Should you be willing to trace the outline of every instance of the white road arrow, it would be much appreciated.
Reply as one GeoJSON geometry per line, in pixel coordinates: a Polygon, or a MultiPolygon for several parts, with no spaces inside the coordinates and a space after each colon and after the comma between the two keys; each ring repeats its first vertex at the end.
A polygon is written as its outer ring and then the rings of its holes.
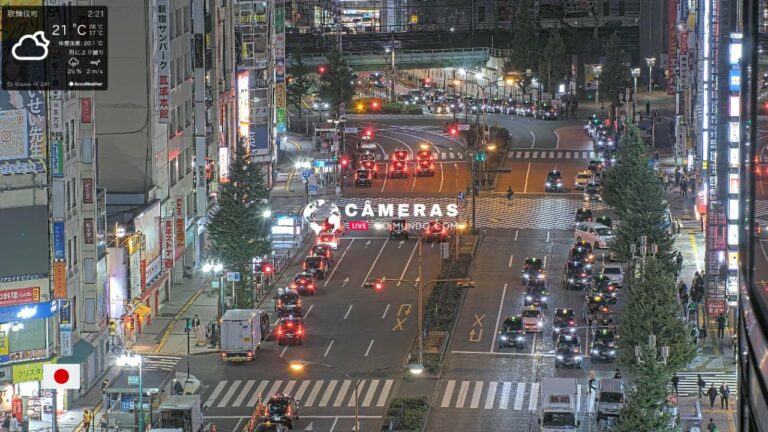
{"type": "Polygon", "coordinates": [[[310,422],[306,427],[304,430],[307,431],[313,431],[313,422],[310,422]]]}
{"type": "Polygon", "coordinates": [[[400,240],[400,242],[398,244],[398,249],[400,249],[404,244],[405,243],[404,240],[400,240]]]}
{"type": "Polygon", "coordinates": [[[343,282],[342,287],[344,287],[349,281],[350,280],[349,277],[346,277],[343,282]]]}
{"type": "Polygon", "coordinates": [[[365,243],[365,247],[367,248],[371,243],[371,241],[369,240],[365,243]]]}

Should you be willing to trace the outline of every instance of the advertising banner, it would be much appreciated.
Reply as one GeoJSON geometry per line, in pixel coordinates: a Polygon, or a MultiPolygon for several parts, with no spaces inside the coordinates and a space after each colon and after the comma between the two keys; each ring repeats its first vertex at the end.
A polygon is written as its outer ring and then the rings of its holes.
{"type": "Polygon", "coordinates": [[[667,82],[667,95],[673,95],[676,91],[676,84],[677,50],[677,22],[678,2],[681,0],[668,0],[668,20],[667,24],[668,28],[667,82]]]}
{"type": "Polygon", "coordinates": [[[219,147],[218,163],[219,171],[219,183],[225,183],[228,181],[229,169],[229,147],[219,147]]]}
{"type": "Polygon", "coordinates": [[[84,204],[93,204],[93,178],[83,178],[83,194],[82,198],[84,204]]]}
{"type": "Polygon", "coordinates": [[[46,107],[45,98],[41,91],[8,91],[0,90],[0,129],[3,133],[3,138],[0,147],[0,175],[15,175],[46,172],[45,164],[47,155],[46,122],[46,107]]]}
{"type": "Polygon", "coordinates": [[[92,103],[91,98],[87,97],[83,97],[80,99],[81,105],[81,123],[91,123],[92,119],[92,103]]]}
{"type": "Polygon", "coordinates": [[[35,303],[40,301],[40,287],[31,287],[27,288],[23,288],[9,289],[0,291],[0,307],[4,307],[30,303],[35,303]]]}
{"type": "MultiPolygon", "coordinates": [[[[148,264],[160,257],[161,253],[161,245],[162,241],[160,232],[161,208],[159,201],[150,207],[144,210],[143,215],[134,218],[134,223],[136,227],[143,235],[144,243],[144,247],[142,259],[148,264]]],[[[149,271],[150,266],[147,264],[147,280],[153,280],[159,273],[160,267],[149,271]]]]}
{"type": "Polygon", "coordinates": [[[175,215],[175,243],[177,248],[183,250],[185,243],[185,233],[186,225],[185,220],[184,201],[183,197],[180,196],[176,198],[175,215]]]}
{"type": "Polygon", "coordinates": [[[174,253],[175,249],[174,236],[174,222],[172,217],[165,217],[162,222],[162,234],[163,240],[162,245],[163,263],[163,267],[167,269],[173,268],[175,255],[174,253]]]}
{"type": "Polygon", "coordinates": [[[169,0],[156,0],[155,25],[155,34],[157,71],[156,96],[158,112],[158,119],[159,123],[170,124],[170,65],[171,59],[170,55],[169,6],[169,0]]]}
{"type": "Polygon", "coordinates": [[[595,73],[595,67],[599,66],[599,64],[584,64],[585,74],[585,90],[596,90],[598,87],[598,82],[597,77],[595,73]]]}
{"type": "Polygon", "coordinates": [[[138,298],[141,294],[141,257],[140,250],[139,250],[129,256],[129,282],[130,294],[131,298],[138,298]]]}
{"type": "Polygon", "coordinates": [[[249,78],[249,71],[240,71],[237,76],[237,110],[239,129],[239,138],[247,138],[249,133],[250,117],[249,78]]]}
{"type": "Polygon", "coordinates": [[[275,106],[278,108],[285,108],[287,100],[286,99],[286,87],[285,83],[279,83],[275,85],[275,106]]]}
{"type": "Polygon", "coordinates": [[[71,313],[71,301],[67,299],[65,300],[59,300],[59,320],[60,324],[72,324],[71,313]]]}
{"type": "Polygon", "coordinates": [[[285,133],[287,128],[286,123],[286,108],[276,108],[276,128],[278,133],[285,133]]]}
{"type": "Polygon", "coordinates": [[[15,365],[12,368],[12,382],[15,384],[26,382],[42,381],[43,377],[43,364],[48,364],[55,363],[55,361],[47,361],[45,362],[38,362],[15,365]]]}
{"type": "Polygon", "coordinates": [[[57,178],[64,178],[64,148],[63,143],[61,139],[53,138],[51,146],[51,173],[52,177],[57,178]]]}
{"type": "Polygon", "coordinates": [[[62,221],[54,221],[53,224],[53,240],[54,256],[54,260],[62,260],[66,259],[65,250],[65,223],[62,221]]]}
{"type": "Polygon", "coordinates": [[[55,261],[53,264],[54,290],[54,299],[65,299],[68,297],[67,286],[66,261],[55,261]]]}
{"type": "Polygon", "coordinates": [[[140,284],[141,290],[142,292],[146,291],[147,285],[147,270],[146,259],[141,259],[140,262],[140,284]]]}
{"type": "Polygon", "coordinates": [[[9,352],[9,330],[10,324],[6,323],[0,325],[0,357],[8,356],[9,352]]]}
{"type": "Polygon", "coordinates": [[[72,356],[73,349],[72,336],[72,324],[60,324],[59,328],[60,330],[59,339],[60,337],[60,353],[61,357],[72,356]]]}
{"type": "Polygon", "coordinates": [[[94,222],[93,218],[84,218],[83,222],[84,240],[84,244],[94,244],[94,222]]]}
{"type": "Polygon", "coordinates": [[[49,99],[50,109],[50,124],[49,124],[51,133],[57,134],[61,134],[64,130],[63,123],[63,101],[60,99],[49,99]]]}

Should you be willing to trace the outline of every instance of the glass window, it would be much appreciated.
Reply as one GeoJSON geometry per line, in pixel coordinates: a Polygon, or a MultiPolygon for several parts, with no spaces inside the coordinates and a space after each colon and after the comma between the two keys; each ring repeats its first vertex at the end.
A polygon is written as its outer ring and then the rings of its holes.
{"type": "Polygon", "coordinates": [[[30,319],[20,322],[10,323],[9,328],[9,352],[21,352],[36,349],[45,348],[45,331],[46,319],[30,319]]]}
{"type": "Polygon", "coordinates": [[[603,4],[603,15],[605,16],[609,16],[610,14],[610,2],[606,1],[603,4]]]}
{"type": "Polygon", "coordinates": [[[178,171],[177,167],[178,163],[178,158],[174,158],[170,161],[169,165],[170,175],[170,185],[172,186],[176,184],[178,180],[178,171]]]}

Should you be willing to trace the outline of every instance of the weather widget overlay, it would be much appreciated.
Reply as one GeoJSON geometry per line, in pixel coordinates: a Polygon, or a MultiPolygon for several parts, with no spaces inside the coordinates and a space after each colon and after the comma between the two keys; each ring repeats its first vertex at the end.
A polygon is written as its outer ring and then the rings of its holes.
{"type": "Polygon", "coordinates": [[[0,29],[2,36],[2,89],[7,90],[106,90],[108,85],[107,52],[107,8],[102,6],[56,6],[46,7],[12,6],[2,8],[2,21],[0,29]]]}

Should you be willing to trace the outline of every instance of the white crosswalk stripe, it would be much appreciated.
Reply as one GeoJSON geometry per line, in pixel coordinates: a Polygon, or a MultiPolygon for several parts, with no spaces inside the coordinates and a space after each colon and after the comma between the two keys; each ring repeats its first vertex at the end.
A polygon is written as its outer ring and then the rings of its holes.
{"type": "MultiPolygon", "coordinates": [[[[588,160],[596,157],[598,155],[592,151],[564,150],[562,151],[534,151],[514,150],[510,150],[508,154],[509,159],[576,159],[588,160]]],[[[768,214],[768,208],[765,213],[768,214]]]]}
{"type": "Polygon", "coordinates": [[[757,199],[759,200],[755,200],[755,219],[765,222],[768,221],[768,200],[763,200],[757,199]]]}
{"type": "MultiPolygon", "coordinates": [[[[353,380],[261,380],[235,380],[233,381],[222,381],[209,388],[210,393],[204,394],[205,405],[211,408],[241,407],[247,401],[246,406],[253,407],[260,401],[265,404],[274,394],[289,394],[301,401],[301,405],[307,407],[329,408],[354,407],[355,403],[355,388],[353,380]]],[[[372,379],[360,381],[358,389],[360,404],[362,408],[384,407],[388,401],[392,391],[394,379],[372,379]]]]}
{"type": "Polygon", "coordinates": [[[539,388],[540,384],[538,383],[533,383],[531,387],[531,390],[529,400],[529,411],[536,411],[537,407],[538,400],[539,388]]]}
{"type": "Polygon", "coordinates": [[[180,357],[176,356],[151,355],[142,356],[142,371],[174,371],[180,360],[180,357]]]}
{"type": "MultiPolygon", "coordinates": [[[[443,161],[462,160],[464,159],[464,153],[452,151],[452,152],[436,152],[432,154],[435,161],[439,162],[443,161]]],[[[391,155],[389,154],[376,153],[374,156],[377,161],[383,162],[391,160],[391,155]]]]}
{"type": "Polygon", "coordinates": [[[679,378],[678,389],[679,396],[698,396],[698,375],[700,375],[706,384],[707,389],[712,383],[719,392],[720,386],[725,382],[728,386],[732,396],[737,394],[738,386],[738,377],[735,371],[692,371],[682,371],[677,374],[679,378]]]}

